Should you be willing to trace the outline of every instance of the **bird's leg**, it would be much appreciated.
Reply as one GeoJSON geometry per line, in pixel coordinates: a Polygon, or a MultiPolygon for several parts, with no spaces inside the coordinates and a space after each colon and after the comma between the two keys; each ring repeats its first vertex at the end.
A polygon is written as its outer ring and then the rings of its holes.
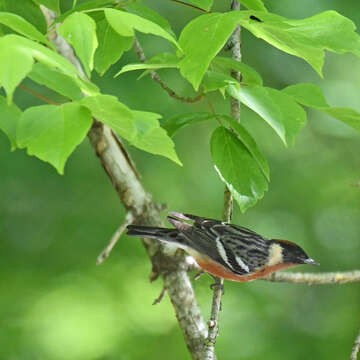
{"type": "Polygon", "coordinates": [[[221,289],[222,293],[223,296],[225,292],[223,283],[221,282],[221,278],[216,277],[216,276],[211,275],[215,281],[215,283],[211,284],[210,287],[212,290],[219,288],[217,289],[221,289]]]}

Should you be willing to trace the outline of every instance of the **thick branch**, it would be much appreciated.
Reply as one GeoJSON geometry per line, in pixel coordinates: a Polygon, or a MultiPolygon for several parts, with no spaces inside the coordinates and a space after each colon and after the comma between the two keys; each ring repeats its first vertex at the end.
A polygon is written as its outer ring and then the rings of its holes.
{"type": "MultiPolygon", "coordinates": [[[[110,128],[95,120],[94,124],[88,135],[91,142],[103,166],[127,211],[132,214],[135,223],[157,226],[161,226],[160,207],[153,200],[150,194],[146,192],[139,180],[124,148],[110,128]]],[[[153,279],[161,274],[163,278],[165,287],[169,295],[189,350],[193,359],[199,360],[204,358],[204,350],[203,345],[206,338],[206,328],[190,282],[187,273],[187,265],[184,256],[172,256],[165,253],[163,247],[156,241],[147,240],[144,244],[153,265],[153,279]]],[[[81,66],[70,46],[55,31],[52,40],[60,54],[64,56],[81,71],[81,66]]],[[[54,19],[54,14],[49,10],[43,8],[46,16],[50,19],[50,24],[54,19]]]]}
{"type": "Polygon", "coordinates": [[[355,282],[360,282],[360,270],[353,270],[355,271],[343,272],[315,273],[287,273],[283,272],[273,273],[265,279],[274,282],[302,283],[310,285],[331,284],[341,284],[355,282]]]}

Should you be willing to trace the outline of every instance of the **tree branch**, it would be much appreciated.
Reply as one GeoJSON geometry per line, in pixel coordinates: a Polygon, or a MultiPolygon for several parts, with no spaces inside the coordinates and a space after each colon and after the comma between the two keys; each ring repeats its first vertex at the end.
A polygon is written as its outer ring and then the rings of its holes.
{"type": "MultiPolygon", "coordinates": [[[[154,71],[150,71],[150,75],[152,79],[156,82],[160,84],[160,85],[169,95],[171,97],[179,101],[185,102],[188,103],[194,103],[198,102],[203,98],[204,94],[205,93],[201,93],[195,97],[191,98],[192,97],[184,97],[180,95],[179,95],[173,90],[165,84],[165,83],[160,77],[158,73],[154,71]]],[[[135,48],[139,58],[141,62],[146,62],[146,57],[144,52],[137,38],[135,38],[134,41],[135,48]]]]}
{"type": "MultiPolygon", "coordinates": [[[[217,278],[214,288],[210,320],[208,322],[208,333],[205,360],[216,360],[215,349],[215,345],[219,331],[219,315],[222,305],[221,300],[224,290],[224,279],[220,278],[217,278]]],[[[225,186],[224,197],[224,204],[222,217],[223,221],[230,222],[232,217],[233,203],[233,198],[229,189],[225,186]]],[[[232,52],[232,58],[238,61],[242,60],[241,59],[240,28],[238,25],[231,37],[230,41],[233,45],[232,52]]],[[[231,99],[231,115],[240,123],[240,102],[232,97],[231,99]]],[[[231,11],[240,10],[240,4],[237,0],[233,0],[231,6],[231,11]]],[[[232,71],[232,76],[240,82],[241,80],[241,75],[239,71],[232,71]]]]}
{"type": "MultiPolygon", "coordinates": [[[[164,285],[169,295],[188,348],[194,360],[204,359],[204,343],[207,335],[206,328],[189,279],[187,273],[188,266],[183,255],[169,254],[159,242],[144,238],[144,244],[153,266],[153,280],[160,274],[163,278],[164,285]]],[[[119,140],[109,127],[95,120],[93,125],[88,135],[94,149],[127,211],[132,214],[135,223],[156,226],[161,226],[160,206],[154,202],[150,194],[146,192],[135,172],[123,147],[119,146],[119,140]]],[[[82,67],[68,43],[54,31],[51,39],[60,53],[76,66],[81,71],[82,67]]],[[[54,20],[55,14],[42,6],[43,11],[50,25],[54,20]]]]}
{"type": "Polygon", "coordinates": [[[358,359],[358,355],[360,348],[360,330],[355,340],[354,344],[350,358],[350,360],[356,360],[358,359]]]}
{"type": "Polygon", "coordinates": [[[170,1],[186,6],[190,7],[203,12],[207,13],[211,13],[211,11],[208,11],[192,4],[184,2],[180,0],[170,0],[170,1]]]}
{"type": "Polygon", "coordinates": [[[119,227],[113,235],[109,243],[106,247],[100,254],[97,259],[96,263],[99,265],[108,257],[116,244],[126,229],[128,225],[130,225],[134,220],[133,216],[131,212],[128,212],[125,218],[125,222],[119,227]]]}
{"type": "Polygon", "coordinates": [[[353,270],[355,271],[343,272],[315,273],[289,273],[281,272],[273,273],[264,280],[275,282],[304,283],[310,285],[333,284],[341,284],[355,282],[360,282],[360,270],[353,270]]]}

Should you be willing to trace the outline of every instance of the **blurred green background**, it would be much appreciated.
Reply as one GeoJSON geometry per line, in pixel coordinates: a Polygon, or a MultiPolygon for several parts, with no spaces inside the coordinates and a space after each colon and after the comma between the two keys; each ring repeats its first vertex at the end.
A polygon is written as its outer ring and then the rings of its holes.
{"type": "MultiPolygon", "coordinates": [[[[149,284],[150,263],[139,240],[123,236],[108,260],[101,266],[95,266],[95,260],[124,218],[124,210],[87,138],[69,159],[64,176],[59,176],[51,166],[18,150],[10,154],[8,139],[0,132],[0,272],[0,360],[58,359],[63,360],[103,359],[189,359],[188,354],[172,308],[167,297],[157,306],[151,305],[161,290],[161,281],[149,284]]],[[[334,119],[314,111],[309,112],[309,121],[293,147],[285,148],[278,137],[261,119],[243,107],[242,121],[256,139],[271,167],[270,189],[259,203],[243,216],[235,205],[233,222],[252,228],[267,237],[290,239],[298,243],[321,264],[321,268],[303,267],[298,271],[341,271],[359,267],[360,235],[360,187],[353,186],[360,181],[359,134],[334,119]]],[[[313,286],[256,281],[248,284],[226,282],[217,351],[219,359],[347,359],[360,324],[360,284],[313,286]]],[[[185,128],[175,138],[177,153],[184,164],[182,168],[163,158],[129,148],[146,187],[158,202],[166,203],[169,209],[220,218],[223,204],[223,186],[212,167],[208,142],[216,123],[208,122],[185,128]]],[[[321,86],[330,104],[334,106],[348,106],[360,111],[360,59],[352,55],[326,55],[323,81],[304,61],[282,53],[243,30],[242,59],[260,72],[266,85],[279,88],[299,82],[314,82],[321,86]]],[[[136,82],[137,73],[128,73],[113,80],[113,76],[125,63],[137,61],[135,51],[129,51],[102,79],[94,75],[103,92],[116,95],[131,108],[161,113],[165,119],[174,114],[196,111],[208,111],[206,103],[190,106],[171,99],[148,77],[136,82]]],[[[360,25],[360,2],[347,0],[289,1],[264,1],[271,11],[290,18],[302,18],[333,8],[360,25]]],[[[200,13],[168,1],[156,0],[146,2],[168,19],[177,34],[188,21],[200,13]]],[[[205,276],[194,285],[205,319],[209,318],[212,279],[205,276]]],[[[170,48],[166,42],[153,37],[138,35],[148,57],[170,48]]],[[[182,94],[191,95],[191,90],[173,70],[161,72],[162,77],[182,94]]],[[[15,101],[22,109],[41,102],[18,88],[15,101]]],[[[217,95],[210,97],[219,113],[228,111],[230,106],[217,95]]],[[[61,98],[28,81],[26,85],[57,100],[61,98]]],[[[229,6],[229,1],[214,0],[222,11],[229,6]]],[[[65,10],[71,1],[63,1],[62,5],[65,10]]]]}

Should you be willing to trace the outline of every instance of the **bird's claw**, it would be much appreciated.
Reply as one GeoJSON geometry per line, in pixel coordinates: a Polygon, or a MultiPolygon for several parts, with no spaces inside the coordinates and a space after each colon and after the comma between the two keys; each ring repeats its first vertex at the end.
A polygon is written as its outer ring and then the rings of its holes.
{"type": "Polygon", "coordinates": [[[213,291],[214,290],[220,289],[222,293],[223,296],[225,292],[223,283],[222,283],[220,278],[214,277],[215,283],[211,284],[210,287],[213,291]]]}

